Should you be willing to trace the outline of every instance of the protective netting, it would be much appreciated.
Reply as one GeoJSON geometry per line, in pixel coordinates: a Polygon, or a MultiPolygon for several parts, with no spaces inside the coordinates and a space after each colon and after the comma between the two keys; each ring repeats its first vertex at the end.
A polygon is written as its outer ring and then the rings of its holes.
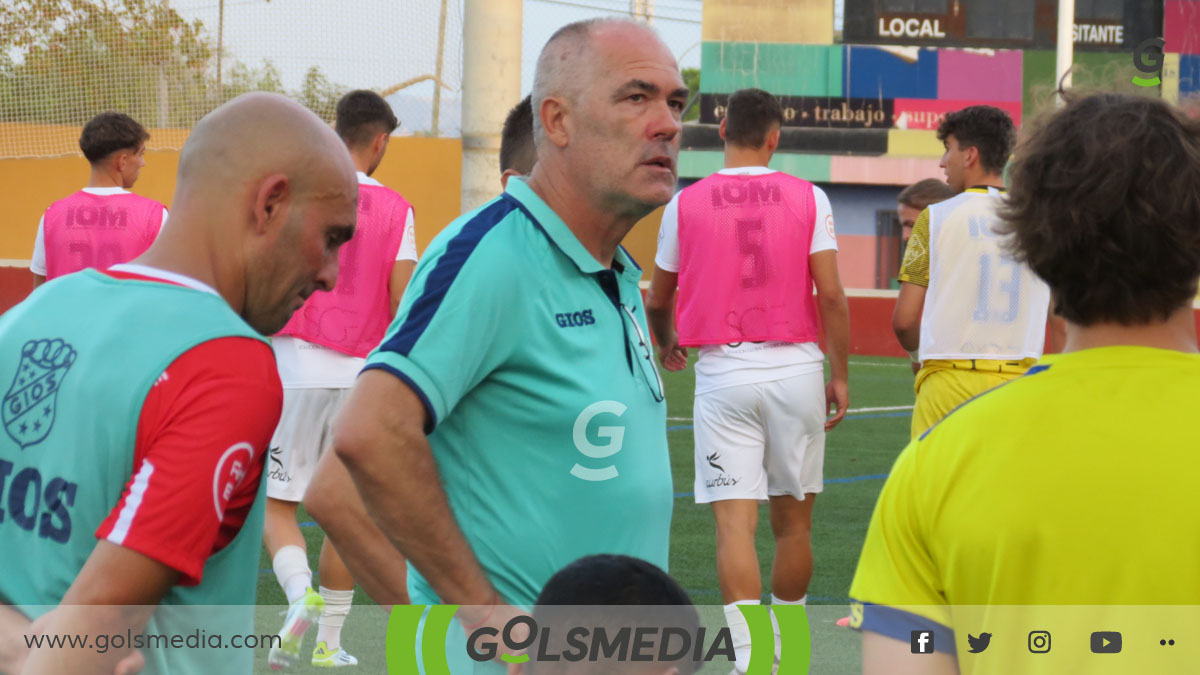
{"type": "MultiPolygon", "coordinates": [[[[99,111],[116,110],[130,114],[151,131],[150,149],[179,149],[192,125],[213,108],[240,93],[258,90],[285,93],[332,121],[336,100],[349,89],[365,88],[383,93],[402,122],[398,134],[453,136],[460,135],[464,0],[360,0],[337,2],[322,0],[0,0],[0,158],[43,157],[78,154],[78,128],[99,111]]],[[[562,24],[588,17],[626,15],[649,19],[685,66],[699,66],[701,0],[525,0],[522,37],[523,91],[528,92],[537,55],[548,36],[562,24]]]]}
{"type": "Polygon", "coordinates": [[[152,131],[149,149],[179,149],[193,123],[221,103],[248,90],[276,91],[292,97],[331,121],[337,99],[348,90],[362,88],[382,92],[402,122],[398,134],[459,135],[462,61],[462,0],[356,0],[352,3],[305,0],[5,0],[0,3],[0,158],[37,157],[78,154],[78,128],[99,111],[116,110],[128,113],[152,131]]]}

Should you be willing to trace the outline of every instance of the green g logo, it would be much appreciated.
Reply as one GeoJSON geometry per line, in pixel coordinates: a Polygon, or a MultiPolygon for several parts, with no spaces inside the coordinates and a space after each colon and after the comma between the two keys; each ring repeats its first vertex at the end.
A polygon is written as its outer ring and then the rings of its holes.
{"type": "Polygon", "coordinates": [[[1163,65],[1163,48],[1165,44],[1165,40],[1161,38],[1151,38],[1144,41],[1137,46],[1133,54],[1134,66],[1140,71],[1154,76],[1150,78],[1144,78],[1136,76],[1131,79],[1134,85],[1147,87],[1160,85],[1161,79],[1157,74],[1161,72],[1163,65]]]}

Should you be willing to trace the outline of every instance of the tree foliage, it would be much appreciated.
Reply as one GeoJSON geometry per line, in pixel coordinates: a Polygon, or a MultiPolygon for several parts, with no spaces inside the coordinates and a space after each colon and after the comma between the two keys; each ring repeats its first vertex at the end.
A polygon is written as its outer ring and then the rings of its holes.
{"type": "Polygon", "coordinates": [[[188,21],[160,0],[6,0],[0,3],[0,121],[14,121],[80,125],[102,110],[118,110],[130,114],[147,126],[189,127],[218,104],[250,90],[289,93],[328,119],[338,95],[347,88],[331,83],[315,66],[309,69],[300,92],[285,92],[279,70],[269,60],[256,68],[226,58],[223,77],[217,80],[217,45],[200,20],[188,21]]]}
{"type": "MultiPolygon", "coordinates": [[[[681,70],[682,78],[689,91],[689,102],[697,98],[700,87],[700,77],[701,71],[697,68],[685,68],[681,70]]],[[[684,122],[693,121],[698,120],[700,111],[698,104],[687,110],[683,119],[684,122]]]]}

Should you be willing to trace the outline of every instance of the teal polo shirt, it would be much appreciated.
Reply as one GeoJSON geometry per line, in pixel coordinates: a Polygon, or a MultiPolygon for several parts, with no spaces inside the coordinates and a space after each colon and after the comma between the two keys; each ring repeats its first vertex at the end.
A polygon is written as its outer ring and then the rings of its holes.
{"type": "MultiPolygon", "coordinates": [[[[418,265],[389,331],[364,368],[388,371],[409,386],[423,401],[428,417],[427,434],[450,507],[485,572],[507,602],[531,606],[548,578],[569,563],[588,554],[611,553],[640,557],[666,569],[673,499],[662,388],[652,355],[639,286],[640,270],[625,250],[619,248],[611,270],[600,264],[542,199],[522,180],[513,178],[503,195],[454,221],[434,239],[418,265]]],[[[410,591],[414,604],[438,602],[426,581],[410,567],[410,591]]]]}

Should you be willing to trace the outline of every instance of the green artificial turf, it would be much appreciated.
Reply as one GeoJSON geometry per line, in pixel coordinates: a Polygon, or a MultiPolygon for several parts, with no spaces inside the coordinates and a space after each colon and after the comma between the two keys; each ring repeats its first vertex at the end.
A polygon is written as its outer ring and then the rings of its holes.
{"type": "MultiPolygon", "coordinates": [[[[833,623],[847,612],[849,586],[873,506],[892,462],[908,440],[910,410],[853,412],[827,437],[824,492],[820,494],[814,506],[813,540],[815,569],[808,593],[814,673],[859,673],[859,635],[833,623]]],[[[710,507],[694,503],[691,417],[694,374],[690,367],[678,373],[663,373],[668,405],[668,436],[676,498],[671,537],[671,572],[698,605],[721,605],[715,566],[715,532],[710,507]]],[[[852,357],[850,382],[851,410],[913,405],[912,376],[907,359],[852,357]]],[[[359,590],[343,633],[343,645],[361,661],[354,673],[383,673],[386,613],[359,590]]],[[[285,601],[264,550],[261,560],[258,591],[259,619],[256,633],[269,633],[278,630],[285,601]]],[[[762,573],[764,598],[769,598],[772,545],[766,505],[761,506],[757,546],[762,573]]],[[[299,516],[308,548],[311,568],[315,571],[322,535],[302,509],[299,516]]],[[[317,630],[309,630],[302,652],[304,664],[287,672],[308,673],[325,672],[307,665],[317,630]]],[[[257,672],[267,672],[265,648],[256,651],[257,672]]],[[[710,667],[703,672],[723,672],[710,667]]]]}

